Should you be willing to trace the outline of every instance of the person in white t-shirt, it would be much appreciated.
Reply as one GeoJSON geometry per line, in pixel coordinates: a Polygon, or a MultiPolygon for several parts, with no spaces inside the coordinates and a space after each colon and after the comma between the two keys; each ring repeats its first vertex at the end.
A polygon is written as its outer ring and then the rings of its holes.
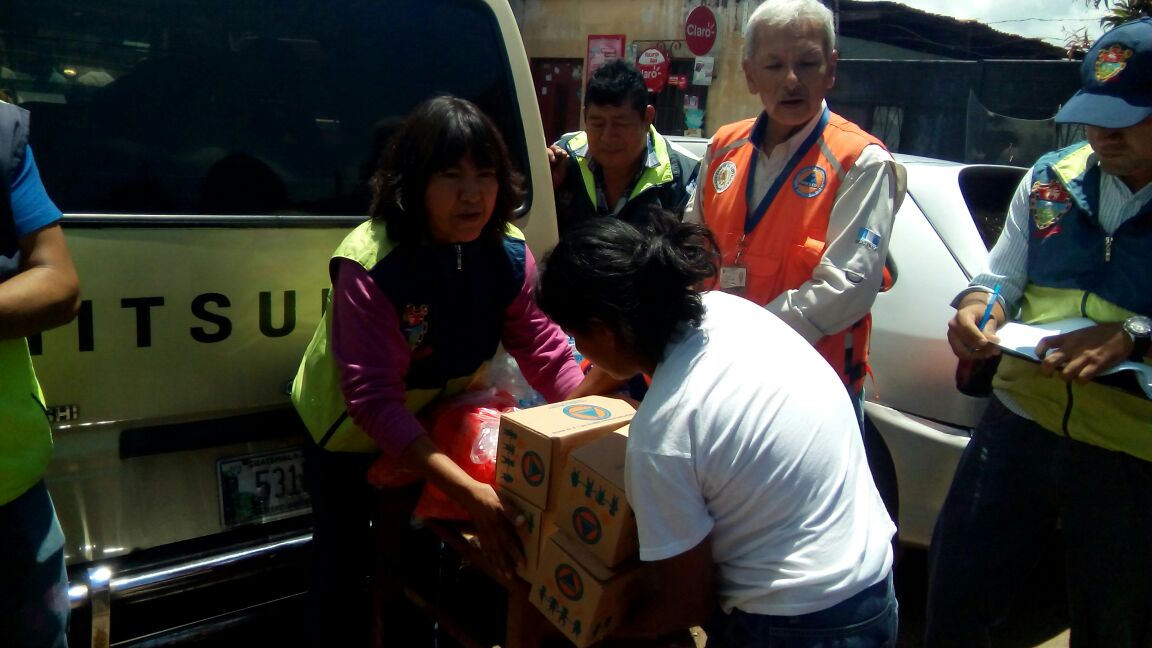
{"type": "Polygon", "coordinates": [[[870,476],[853,407],[834,370],[787,323],[749,301],[718,292],[697,292],[696,286],[713,281],[717,268],[716,243],[706,228],[657,212],[645,229],[608,218],[579,227],[562,239],[545,262],[538,295],[540,308],[573,337],[578,349],[609,374],[622,379],[641,371],[651,376],[651,388],[631,423],[626,462],[626,491],[638,521],[641,560],[649,562],[650,588],[619,631],[630,636],[660,634],[694,625],[706,625],[710,647],[774,646],[787,636],[788,646],[817,646],[835,636],[839,646],[885,646],[896,641],[897,607],[891,580],[893,524],[870,476]]]}

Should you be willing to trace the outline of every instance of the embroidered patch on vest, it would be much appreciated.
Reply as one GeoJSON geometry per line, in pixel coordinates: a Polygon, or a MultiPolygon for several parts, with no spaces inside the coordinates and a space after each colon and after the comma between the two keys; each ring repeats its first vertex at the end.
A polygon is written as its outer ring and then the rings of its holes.
{"type": "Polygon", "coordinates": [[[808,166],[797,171],[793,178],[792,187],[795,193],[802,198],[813,198],[819,195],[825,189],[827,182],[827,175],[824,169],[818,166],[808,166]]]}
{"type": "MultiPolygon", "coordinates": [[[[1047,230],[1057,223],[1072,207],[1072,197],[1064,186],[1056,180],[1048,183],[1035,182],[1032,187],[1030,195],[1030,211],[1036,228],[1041,232],[1047,230]]],[[[1044,236],[1055,234],[1058,230],[1044,232],[1044,236]]]]}
{"type": "Polygon", "coordinates": [[[1117,77],[1126,66],[1126,61],[1134,54],[1133,50],[1117,45],[1113,46],[1099,53],[1094,66],[1095,77],[1098,82],[1105,83],[1117,77]]]}
{"type": "Polygon", "coordinates": [[[407,340],[410,351],[415,351],[422,343],[426,335],[428,328],[426,320],[428,313],[428,305],[422,305],[406,304],[401,315],[401,329],[407,340]]]}
{"type": "Polygon", "coordinates": [[[724,161],[716,170],[713,175],[713,184],[717,193],[722,193],[731,186],[736,176],[737,166],[731,161],[724,161]]]}

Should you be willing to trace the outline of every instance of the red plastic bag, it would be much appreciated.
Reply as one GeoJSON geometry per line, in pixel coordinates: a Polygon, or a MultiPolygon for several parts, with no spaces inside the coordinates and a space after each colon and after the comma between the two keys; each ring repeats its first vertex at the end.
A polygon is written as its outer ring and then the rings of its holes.
{"type": "MultiPolygon", "coordinates": [[[[437,447],[473,478],[483,483],[494,484],[496,448],[501,413],[515,411],[516,399],[506,392],[490,389],[469,391],[444,400],[422,419],[426,431],[437,447]]],[[[426,483],[413,514],[418,517],[458,520],[470,520],[465,509],[433,485],[426,483]]],[[[373,464],[368,473],[368,482],[377,487],[397,486],[412,483],[417,478],[413,473],[396,469],[393,463],[382,457],[373,464]]]]}
{"type": "MultiPolygon", "coordinates": [[[[457,396],[436,407],[426,428],[432,441],[473,479],[488,484],[495,484],[495,464],[501,413],[516,411],[516,399],[506,392],[493,390],[467,392],[457,396]]],[[[432,484],[426,483],[412,515],[419,517],[468,521],[470,517],[464,508],[432,484]]]]}

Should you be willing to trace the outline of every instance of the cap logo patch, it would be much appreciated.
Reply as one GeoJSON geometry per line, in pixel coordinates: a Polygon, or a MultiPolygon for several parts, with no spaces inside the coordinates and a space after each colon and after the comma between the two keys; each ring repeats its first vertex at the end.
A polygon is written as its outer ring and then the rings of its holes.
{"type": "Polygon", "coordinates": [[[1058,222],[1072,207],[1072,198],[1069,192],[1057,181],[1047,183],[1037,182],[1033,184],[1030,196],[1030,201],[1032,217],[1037,230],[1042,232],[1048,229],[1058,222]]]}
{"type": "Polygon", "coordinates": [[[1100,83],[1106,83],[1114,79],[1123,71],[1127,64],[1127,60],[1134,54],[1133,50],[1119,45],[1114,45],[1099,52],[1094,67],[1096,81],[1100,83]]]}
{"type": "Polygon", "coordinates": [[[731,161],[725,161],[714,172],[712,180],[717,193],[722,193],[731,185],[735,178],[737,169],[736,165],[731,161]]]}

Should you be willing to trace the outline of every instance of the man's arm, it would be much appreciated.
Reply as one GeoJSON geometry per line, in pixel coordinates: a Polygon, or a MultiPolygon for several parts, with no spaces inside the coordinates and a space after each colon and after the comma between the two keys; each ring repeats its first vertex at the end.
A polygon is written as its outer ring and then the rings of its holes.
{"type": "Polygon", "coordinates": [[[985,270],[972,279],[968,288],[961,292],[951,303],[958,311],[948,325],[948,341],[955,355],[962,359],[985,359],[999,354],[995,332],[1010,319],[1023,294],[1027,279],[1026,257],[1031,174],[1025,174],[1010,204],[1004,227],[988,257],[985,270]],[[988,299],[997,284],[1001,286],[990,320],[982,330],[977,327],[988,304],[988,299]]]}
{"type": "Polygon", "coordinates": [[[697,175],[694,189],[691,193],[684,210],[683,222],[703,224],[705,216],[702,203],[702,195],[706,189],[706,185],[708,181],[707,173],[712,157],[712,142],[710,141],[705,153],[697,168],[697,175]]]}
{"type": "Polygon", "coordinates": [[[670,558],[645,564],[643,568],[643,588],[627,617],[612,635],[619,638],[642,638],[658,636],[695,626],[705,625],[710,619],[717,605],[715,597],[715,571],[710,538],[707,537],[692,549],[670,558]]]}
{"type": "Polygon", "coordinates": [[[79,307],[79,280],[66,244],[62,228],[56,223],[20,237],[21,272],[0,284],[0,338],[15,338],[27,336],[65,324],[74,318],[79,307]]]}
{"type": "Polygon", "coordinates": [[[810,280],[791,290],[787,290],[767,304],[766,308],[777,315],[814,345],[823,336],[836,333],[850,326],[869,312],[882,283],[884,265],[895,215],[905,196],[905,170],[881,147],[873,145],[864,148],[839,189],[829,220],[828,243],[810,280]]]}
{"type": "MultiPolygon", "coordinates": [[[[645,444],[633,445],[633,439],[645,438],[652,426],[667,426],[667,421],[634,420],[625,468],[628,499],[636,515],[640,547],[640,557],[645,563],[645,585],[635,605],[615,634],[631,637],[662,635],[706,622],[716,604],[714,557],[710,539],[715,527],[705,496],[700,487],[694,459],[677,451],[673,456],[647,450],[645,444]]],[[[678,430],[678,434],[692,434],[687,430],[678,430]]]]}

